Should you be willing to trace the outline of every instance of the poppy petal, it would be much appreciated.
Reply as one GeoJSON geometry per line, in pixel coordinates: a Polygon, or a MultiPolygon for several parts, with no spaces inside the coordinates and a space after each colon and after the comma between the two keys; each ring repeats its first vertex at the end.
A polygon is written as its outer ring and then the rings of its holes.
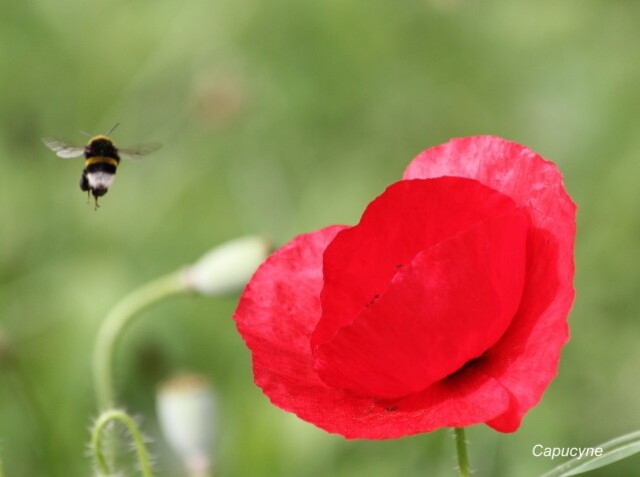
{"type": "Polygon", "coordinates": [[[479,357],[498,341],[509,325],[519,306],[524,282],[526,241],[528,222],[526,216],[512,204],[500,215],[487,220],[418,254],[410,264],[394,276],[386,292],[366,306],[350,324],[340,329],[332,339],[315,350],[316,368],[320,376],[331,386],[382,399],[395,399],[421,391],[461,369],[468,362],[479,357]]]}
{"type": "Polygon", "coordinates": [[[516,203],[527,210],[532,223],[527,240],[527,270],[521,306],[504,336],[487,354],[482,363],[482,371],[498,380],[511,395],[511,404],[505,414],[487,424],[501,431],[510,432],[517,429],[524,414],[539,401],[544,390],[556,375],[561,349],[569,339],[567,317],[575,295],[573,284],[574,267],[575,205],[565,191],[561,173],[556,166],[522,145],[492,136],[479,136],[453,140],[443,145],[426,150],[413,160],[404,173],[404,179],[424,179],[445,176],[468,177],[511,197],[516,203]]]}
{"type": "Polygon", "coordinates": [[[242,295],[234,317],[239,331],[252,353],[255,382],[276,406],[291,412],[329,432],[340,434],[347,438],[389,439],[430,431],[447,426],[461,427],[495,418],[506,411],[510,396],[494,379],[479,372],[472,367],[464,372],[435,384],[426,392],[396,403],[384,403],[368,397],[355,396],[329,386],[319,378],[314,368],[314,360],[309,343],[311,334],[321,315],[319,295],[322,287],[322,254],[329,243],[343,227],[335,225],[310,234],[298,236],[277,251],[259,267],[242,295]]]}
{"type": "Polygon", "coordinates": [[[454,177],[443,177],[435,180],[400,181],[390,186],[366,208],[358,225],[341,231],[326,249],[323,261],[324,285],[321,296],[323,315],[311,339],[312,349],[328,341],[343,327],[349,324],[372,298],[382,295],[395,274],[410,263],[418,253],[470,228],[479,223],[514,207],[512,199],[473,180],[454,177]]]}

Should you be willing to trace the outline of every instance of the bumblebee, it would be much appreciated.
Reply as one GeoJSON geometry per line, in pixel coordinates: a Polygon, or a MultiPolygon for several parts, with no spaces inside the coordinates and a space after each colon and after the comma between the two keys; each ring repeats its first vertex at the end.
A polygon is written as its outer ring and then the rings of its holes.
{"type": "Polygon", "coordinates": [[[84,169],[80,178],[80,189],[87,192],[87,201],[93,195],[95,205],[94,209],[99,208],[98,198],[106,194],[112,185],[121,158],[135,160],[160,148],[162,144],[156,143],[151,143],[128,148],[117,148],[109,136],[117,127],[120,123],[116,123],[106,134],[94,136],[84,133],[91,138],[85,146],[76,146],[63,139],[43,136],[42,141],[47,147],[55,152],[58,157],[65,159],[75,158],[84,155],[85,159],[84,169]]]}

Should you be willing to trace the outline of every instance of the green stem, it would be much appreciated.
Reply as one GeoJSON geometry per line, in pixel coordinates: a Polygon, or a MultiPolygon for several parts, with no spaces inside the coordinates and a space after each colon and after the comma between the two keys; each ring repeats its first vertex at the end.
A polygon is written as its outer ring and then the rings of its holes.
{"type": "Polygon", "coordinates": [[[3,477],[4,473],[3,472],[2,459],[0,456],[0,477],[3,477]]]}
{"type": "Polygon", "coordinates": [[[91,449],[99,475],[106,477],[112,475],[106,458],[103,451],[103,429],[112,421],[120,421],[127,429],[131,436],[137,454],[141,472],[143,477],[152,477],[151,463],[149,454],[146,448],[142,434],[135,422],[127,413],[121,410],[112,409],[102,413],[98,418],[95,423],[92,430],[91,449]]]}
{"type": "Polygon", "coordinates": [[[141,311],[156,302],[171,295],[183,292],[187,290],[182,272],[178,271],[159,278],[135,290],[120,301],[109,313],[101,325],[94,350],[93,363],[93,375],[98,407],[103,410],[115,407],[115,393],[113,381],[113,374],[114,352],[118,339],[141,311]]]}
{"type": "Polygon", "coordinates": [[[454,431],[455,435],[458,465],[459,473],[460,477],[471,477],[471,473],[469,465],[465,435],[464,428],[455,428],[454,431]]]}

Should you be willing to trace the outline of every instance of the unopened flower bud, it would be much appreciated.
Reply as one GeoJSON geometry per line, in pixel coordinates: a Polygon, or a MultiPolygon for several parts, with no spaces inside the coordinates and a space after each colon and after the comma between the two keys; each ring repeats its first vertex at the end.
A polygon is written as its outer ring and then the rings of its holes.
{"type": "Polygon", "coordinates": [[[190,374],[176,377],[162,383],[157,391],[157,410],[160,426],[167,442],[181,458],[188,472],[192,475],[206,475],[211,467],[210,449],[216,425],[215,406],[214,394],[208,380],[200,375],[190,374]]]}
{"type": "Polygon", "coordinates": [[[229,241],[213,249],[184,271],[185,280],[190,288],[201,293],[215,295],[233,293],[242,290],[256,269],[266,258],[270,252],[271,246],[265,238],[257,236],[248,236],[229,241]]]}

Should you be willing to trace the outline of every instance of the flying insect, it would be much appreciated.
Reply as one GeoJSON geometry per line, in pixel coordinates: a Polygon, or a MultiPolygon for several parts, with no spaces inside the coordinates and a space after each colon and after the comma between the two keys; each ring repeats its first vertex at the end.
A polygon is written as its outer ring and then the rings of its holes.
{"type": "Polygon", "coordinates": [[[82,132],[91,138],[85,146],[78,146],[62,139],[51,137],[43,137],[41,141],[59,157],[65,159],[75,158],[84,155],[85,161],[79,184],[81,190],[87,192],[87,200],[93,195],[95,205],[94,209],[99,208],[98,198],[106,194],[112,185],[121,158],[134,160],[155,151],[161,147],[161,143],[150,143],[127,148],[117,148],[109,136],[119,126],[118,122],[108,132],[103,135],[92,136],[82,132]]]}

